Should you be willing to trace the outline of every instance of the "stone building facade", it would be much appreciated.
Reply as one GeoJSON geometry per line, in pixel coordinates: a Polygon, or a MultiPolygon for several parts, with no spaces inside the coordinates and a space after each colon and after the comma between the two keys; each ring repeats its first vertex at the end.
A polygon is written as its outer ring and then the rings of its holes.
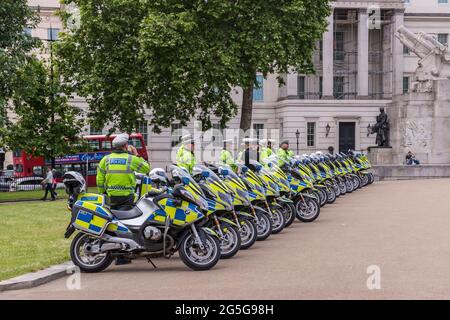
{"type": "MultiPolygon", "coordinates": [[[[410,90],[411,78],[417,64],[417,57],[406,50],[394,34],[399,26],[404,25],[414,32],[423,31],[434,34],[442,42],[448,43],[448,36],[450,32],[450,5],[447,0],[387,0],[379,1],[348,0],[330,2],[334,12],[328,17],[329,25],[317,47],[314,59],[316,75],[291,74],[283,75],[286,85],[279,88],[275,75],[270,75],[265,79],[257,75],[263,86],[254,92],[253,128],[257,131],[264,129],[276,129],[279,133],[276,139],[290,139],[292,149],[296,152],[298,138],[299,153],[307,153],[319,150],[325,150],[331,145],[336,151],[357,150],[366,150],[368,146],[374,145],[375,135],[368,135],[368,125],[374,123],[380,107],[387,107],[391,102],[393,96],[402,94],[410,90]],[[378,19],[373,20],[373,11],[378,19]]],[[[170,128],[164,128],[161,134],[153,134],[150,127],[143,123],[140,130],[146,137],[152,166],[167,166],[171,150],[179,137],[171,133],[180,127],[176,123],[170,128]]],[[[29,4],[40,11],[43,20],[36,29],[31,31],[32,35],[45,39],[62,28],[60,20],[52,13],[61,6],[57,0],[29,0],[29,4]]],[[[242,91],[238,88],[232,97],[239,106],[242,100],[242,91]]],[[[231,128],[239,128],[239,114],[227,125],[231,128]]],[[[82,107],[86,105],[84,101],[80,99],[72,102],[82,107]]],[[[96,129],[86,128],[86,133],[98,133],[96,129]]],[[[192,130],[193,123],[185,129],[192,130]]]]}

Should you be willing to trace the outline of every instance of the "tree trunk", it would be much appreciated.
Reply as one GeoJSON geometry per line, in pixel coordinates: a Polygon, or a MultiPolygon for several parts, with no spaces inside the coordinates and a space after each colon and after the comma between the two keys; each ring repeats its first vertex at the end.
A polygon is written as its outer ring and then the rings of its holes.
{"type": "Polygon", "coordinates": [[[252,120],[253,95],[253,83],[248,87],[243,89],[243,96],[241,114],[240,125],[240,129],[244,131],[248,131],[250,128],[252,120]]]}

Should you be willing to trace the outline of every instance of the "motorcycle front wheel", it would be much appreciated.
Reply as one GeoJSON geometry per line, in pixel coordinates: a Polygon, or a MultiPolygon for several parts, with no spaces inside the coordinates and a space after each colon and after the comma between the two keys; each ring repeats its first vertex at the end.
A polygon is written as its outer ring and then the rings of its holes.
{"type": "Polygon", "coordinates": [[[110,252],[98,253],[93,253],[100,248],[102,243],[100,239],[80,232],[73,239],[70,248],[70,253],[71,259],[74,264],[79,267],[82,272],[90,273],[94,273],[103,271],[111,264],[114,259],[110,252]]]}
{"type": "Polygon", "coordinates": [[[203,250],[196,241],[195,237],[192,233],[188,233],[182,240],[179,246],[179,254],[181,259],[185,265],[192,269],[196,271],[208,270],[215,266],[221,257],[220,240],[208,234],[205,234],[204,245],[203,250]]]}
{"type": "Polygon", "coordinates": [[[294,205],[296,209],[296,218],[303,222],[311,222],[317,219],[320,213],[320,206],[317,200],[305,196],[303,201],[300,197],[294,203],[294,205]]]}
{"type": "Polygon", "coordinates": [[[224,228],[222,228],[223,236],[221,240],[221,258],[224,259],[230,258],[234,256],[239,250],[241,246],[241,236],[239,231],[236,227],[232,226],[228,226],[224,228]]]}
{"type": "Polygon", "coordinates": [[[258,220],[257,225],[256,223],[257,229],[257,241],[262,241],[268,238],[272,232],[272,222],[268,215],[268,213],[257,210],[256,213],[258,220]]]}
{"type": "Polygon", "coordinates": [[[283,212],[283,213],[285,220],[285,227],[288,227],[294,222],[295,218],[295,213],[296,211],[294,205],[291,203],[283,203],[281,204],[283,212]]]}
{"type": "Polygon", "coordinates": [[[240,249],[244,250],[250,248],[256,241],[258,236],[257,231],[257,227],[255,223],[251,220],[243,220],[239,223],[241,223],[241,245],[240,249]]]}
{"type": "Polygon", "coordinates": [[[273,208],[272,210],[271,208],[272,214],[272,234],[276,234],[280,232],[284,229],[285,224],[285,220],[282,209],[280,208],[273,208]]]}

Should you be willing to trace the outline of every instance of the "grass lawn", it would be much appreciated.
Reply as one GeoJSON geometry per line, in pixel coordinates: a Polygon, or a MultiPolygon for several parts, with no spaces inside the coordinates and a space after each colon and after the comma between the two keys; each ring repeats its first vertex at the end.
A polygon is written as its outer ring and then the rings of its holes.
{"type": "Polygon", "coordinates": [[[69,250],[70,240],[64,239],[64,235],[65,229],[70,220],[69,212],[66,208],[66,201],[57,201],[49,202],[31,202],[0,204],[0,280],[11,278],[22,274],[39,270],[55,264],[61,263],[69,260],[69,250]]]}
{"type": "MultiPolygon", "coordinates": [[[[19,201],[22,200],[30,200],[32,199],[37,200],[41,199],[44,195],[45,191],[43,190],[33,190],[31,191],[26,191],[4,192],[0,192],[0,202],[15,200],[19,201]]],[[[67,195],[64,189],[56,189],[57,194],[59,199],[66,199],[67,195]]],[[[97,191],[96,187],[90,187],[87,191],[96,193],[97,191]]],[[[50,194],[48,194],[47,199],[51,198],[50,194]]]]}

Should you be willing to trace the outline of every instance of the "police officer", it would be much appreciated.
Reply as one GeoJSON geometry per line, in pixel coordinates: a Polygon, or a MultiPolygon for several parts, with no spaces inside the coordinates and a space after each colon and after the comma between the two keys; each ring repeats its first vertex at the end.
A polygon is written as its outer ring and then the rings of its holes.
{"type": "Polygon", "coordinates": [[[133,206],[136,183],[135,172],[146,174],[150,171],[150,167],[149,163],[139,156],[138,152],[134,146],[128,145],[129,135],[124,133],[118,135],[113,139],[112,144],[115,149],[112,153],[102,158],[98,166],[96,180],[99,193],[106,193],[109,197],[111,209],[120,210],[130,210],[133,206]]]}
{"type": "Polygon", "coordinates": [[[220,158],[220,163],[226,164],[230,166],[234,169],[235,163],[233,155],[230,149],[231,149],[230,144],[231,146],[232,139],[228,139],[223,141],[223,150],[221,151],[220,158]]]}
{"type": "Polygon", "coordinates": [[[279,157],[279,161],[281,165],[284,162],[289,162],[290,158],[292,158],[295,156],[293,151],[289,149],[289,141],[287,140],[285,140],[280,143],[280,147],[277,152],[277,156],[279,157]]]}
{"type": "Polygon", "coordinates": [[[272,142],[274,142],[274,140],[272,139],[264,139],[260,140],[261,149],[260,156],[260,161],[262,162],[267,158],[269,157],[274,153],[272,149],[272,142]]]}
{"type": "Polygon", "coordinates": [[[181,138],[181,142],[182,144],[177,152],[176,159],[176,161],[177,165],[187,169],[187,170],[191,174],[193,169],[196,164],[196,159],[194,154],[195,146],[195,142],[191,135],[186,135],[181,138]]]}

